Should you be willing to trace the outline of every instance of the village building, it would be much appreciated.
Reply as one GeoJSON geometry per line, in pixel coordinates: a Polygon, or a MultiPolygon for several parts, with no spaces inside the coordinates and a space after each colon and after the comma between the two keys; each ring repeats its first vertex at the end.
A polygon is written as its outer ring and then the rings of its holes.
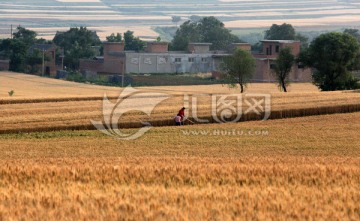
{"type": "MultiPolygon", "coordinates": [[[[253,53],[253,55],[256,59],[256,72],[253,77],[253,81],[260,82],[272,82],[276,80],[272,70],[274,65],[275,61],[278,57],[280,50],[290,46],[293,55],[296,57],[300,54],[301,43],[300,41],[286,40],[261,40],[263,46],[262,49],[262,53],[253,53]]],[[[311,82],[311,77],[312,73],[311,69],[302,67],[302,64],[294,64],[291,72],[289,76],[289,80],[293,82],[311,82]]]]}
{"type": "MultiPolygon", "coordinates": [[[[210,51],[211,43],[189,43],[187,51],[168,51],[168,43],[164,42],[148,42],[144,52],[124,51],[124,43],[110,43],[106,42],[104,45],[104,56],[101,57],[97,56],[92,59],[80,59],[80,71],[87,76],[106,75],[132,74],[179,73],[213,73],[213,77],[221,77],[220,65],[225,57],[230,55],[236,48],[251,51],[251,45],[246,43],[239,43],[230,45],[226,50],[220,51],[210,51]]],[[[264,53],[252,53],[256,61],[256,72],[253,78],[253,82],[271,82],[276,80],[271,70],[274,62],[282,48],[288,47],[292,47],[292,52],[296,57],[300,52],[300,42],[296,41],[276,41],[262,40],[264,53]]],[[[290,75],[290,81],[299,82],[306,82],[311,81],[311,70],[302,68],[295,64],[290,75]]]]}

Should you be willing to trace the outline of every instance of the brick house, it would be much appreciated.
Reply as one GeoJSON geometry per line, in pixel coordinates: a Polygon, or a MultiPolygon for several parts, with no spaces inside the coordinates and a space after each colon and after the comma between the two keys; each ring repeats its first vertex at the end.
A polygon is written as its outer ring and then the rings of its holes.
{"type": "MultiPolygon", "coordinates": [[[[256,72],[253,78],[253,81],[262,82],[271,82],[276,81],[272,70],[272,66],[277,58],[281,49],[288,47],[292,48],[292,53],[294,56],[298,56],[300,52],[301,43],[300,41],[286,40],[261,40],[263,46],[262,53],[252,55],[256,58],[256,72]]],[[[301,65],[295,64],[294,65],[291,72],[289,76],[289,80],[293,82],[311,82],[311,77],[312,73],[311,69],[306,68],[302,68],[301,65]]]]}
{"type": "Polygon", "coordinates": [[[120,43],[104,42],[104,56],[97,56],[92,59],[80,59],[80,71],[87,76],[95,76],[99,74],[106,75],[110,75],[119,74],[123,73],[124,69],[124,60],[125,58],[123,53],[124,51],[124,42],[120,43]]]}
{"type": "MultiPolygon", "coordinates": [[[[46,58],[44,61],[44,74],[48,76],[55,77],[56,75],[57,70],[56,61],[56,51],[57,47],[53,44],[35,44],[31,46],[28,53],[31,54],[32,54],[34,50],[38,50],[42,52],[46,58]]],[[[39,70],[40,68],[40,73],[37,74],[42,74],[41,68],[42,70],[42,65],[41,63],[39,70]]]]}
{"type": "Polygon", "coordinates": [[[168,51],[168,43],[160,42],[149,42],[145,53],[130,52],[125,52],[126,65],[125,66],[125,73],[129,74],[132,73],[141,73],[145,74],[158,73],[206,73],[211,72],[214,68],[213,57],[212,59],[213,52],[209,51],[211,44],[205,43],[189,43],[187,51],[168,51]]]}

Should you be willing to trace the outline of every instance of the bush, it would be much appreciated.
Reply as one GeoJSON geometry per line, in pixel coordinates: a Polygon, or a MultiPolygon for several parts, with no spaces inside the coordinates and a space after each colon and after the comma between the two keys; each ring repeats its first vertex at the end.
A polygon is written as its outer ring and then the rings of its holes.
{"type": "Polygon", "coordinates": [[[13,96],[15,92],[13,91],[15,90],[12,90],[8,92],[9,96],[13,96]]]}
{"type": "Polygon", "coordinates": [[[314,84],[319,87],[322,91],[345,90],[348,90],[359,89],[359,79],[354,76],[354,75],[350,73],[346,73],[345,75],[340,77],[337,79],[332,81],[324,75],[316,71],[313,75],[314,84]]]}
{"type": "Polygon", "coordinates": [[[83,83],[86,82],[86,78],[79,72],[75,71],[73,72],[69,72],[69,73],[66,79],[69,81],[79,82],[83,83]]]}

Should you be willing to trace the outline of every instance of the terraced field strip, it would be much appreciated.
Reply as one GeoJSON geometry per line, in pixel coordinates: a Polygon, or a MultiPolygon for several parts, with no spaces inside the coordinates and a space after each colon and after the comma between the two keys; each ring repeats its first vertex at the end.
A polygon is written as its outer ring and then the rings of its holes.
{"type": "MultiPolygon", "coordinates": [[[[98,97],[96,98],[81,98],[70,101],[59,99],[59,102],[51,102],[17,103],[0,105],[0,133],[34,132],[39,131],[70,130],[87,130],[96,129],[89,120],[102,121],[104,110],[112,111],[107,108],[103,109],[102,98],[98,97]]],[[[305,93],[283,94],[273,94],[271,102],[271,113],[269,119],[275,119],[316,115],[342,113],[348,113],[360,111],[360,93],[352,92],[329,92],[325,93],[305,93]]],[[[119,124],[121,128],[136,128],[142,126],[141,122],[149,122],[154,126],[168,126],[173,125],[173,118],[177,112],[184,104],[184,97],[176,94],[172,96],[155,107],[150,116],[140,111],[144,108],[151,107],[151,99],[157,97],[149,97],[145,94],[143,97],[131,98],[127,98],[127,106],[122,107],[134,110],[124,114],[121,118],[119,124]]],[[[203,120],[208,120],[208,123],[214,123],[211,107],[212,98],[208,95],[199,97],[196,106],[197,116],[203,120]]],[[[259,120],[263,118],[263,113],[259,115],[252,113],[242,114],[240,121],[259,120]]],[[[194,121],[192,117],[195,110],[191,104],[187,112],[187,116],[194,121]]],[[[243,108],[245,111],[248,105],[244,104],[243,108]]],[[[116,98],[110,101],[116,103],[116,98]]]]}
{"type": "MultiPolygon", "coordinates": [[[[106,93],[110,101],[115,105],[122,90],[121,88],[100,86],[43,78],[37,76],[6,72],[0,72],[0,133],[10,133],[38,131],[93,129],[95,129],[89,120],[99,121],[103,119],[103,111],[110,108],[103,108],[103,97],[106,93]],[[11,98],[8,94],[11,89],[16,93],[11,98]]],[[[138,95],[136,99],[127,96],[128,104],[122,107],[134,110],[124,114],[121,119],[121,127],[137,127],[141,126],[140,122],[149,122],[156,126],[173,125],[173,118],[177,112],[184,105],[185,95],[191,99],[197,97],[196,109],[192,101],[186,114],[191,118],[196,110],[199,118],[205,118],[212,122],[212,95],[227,95],[238,94],[238,89],[230,89],[226,86],[220,85],[208,85],[204,86],[180,86],[146,87],[136,88],[138,95]],[[151,106],[151,93],[161,93],[157,97],[166,96],[170,98],[157,105],[149,116],[140,111],[151,106]]],[[[360,93],[355,91],[341,92],[320,92],[313,84],[292,84],[289,93],[279,93],[275,84],[250,84],[245,95],[258,94],[266,94],[271,96],[271,118],[275,119],[283,117],[290,117],[358,111],[358,106],[360,102],[360,93]]],[[[243,116],[242,120],[254,120],[260,117],[250,114],[243,116]]],[[[243,109],[249,107],[244,102],[243,109]]]]}

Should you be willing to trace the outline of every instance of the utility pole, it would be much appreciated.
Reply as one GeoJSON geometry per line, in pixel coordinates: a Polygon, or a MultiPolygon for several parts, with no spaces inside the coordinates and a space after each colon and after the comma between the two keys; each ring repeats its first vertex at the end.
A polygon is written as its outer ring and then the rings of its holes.
{"type": "Polygon", "coordinates": [[[61,60],[62,58],[62,70],[64,70],[64,48],[62,48],[61,52],[62,50],[61,60]]]}
{"type": "Polygon", "coordinates": [[[43,52],[42,57],[42,78],[44,75],[44,63],[45,57],[44,52],[45,54],[45,50],[43,47],[42,52],[43,52]]]}
{"type": "Polygon", "coordinates": [[[11,34],[10,39],[13,39],[13,25],[11,23],[11,34]]]}
{"type": "Polygon", "coordinates": [[[126,57],[125,57],[122,63],[122,87],[124,87],[124,81],[125,69],[125,65],[126,57]]]}

